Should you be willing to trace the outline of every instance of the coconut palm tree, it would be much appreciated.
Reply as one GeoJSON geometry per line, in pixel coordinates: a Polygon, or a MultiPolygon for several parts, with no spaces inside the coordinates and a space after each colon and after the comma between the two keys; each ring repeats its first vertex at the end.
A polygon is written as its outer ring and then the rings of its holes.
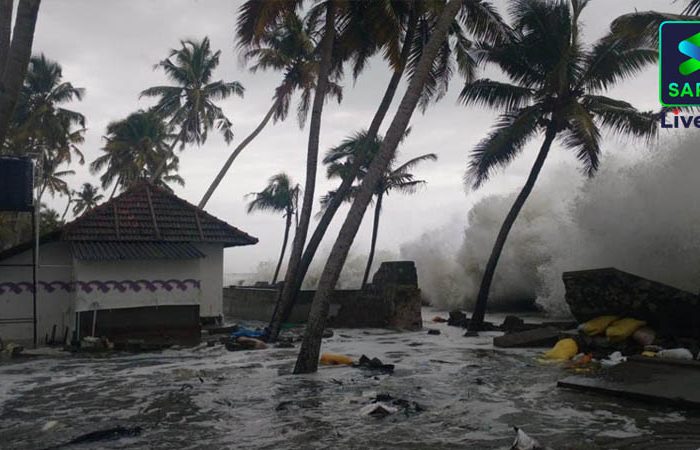
{"type": "Polygon", "coordinates": [[[290,177],[285,173],[279,173],[270,178],[267,186],[260,192],[248,194],[253,198],[249,203],[247,207],[247,212],[263,211],[267,212],[282,213],[285,220],[285,225],[284,236],[280,256],[272,279],[271,284],[275,284],[283,261],[286,249],[293,218],[297,215],[300,186],[293,183],[290,177]]]}
{"type": "Polygon", "coordinates": [[[73,210],[72,210],[74,217],[77,217],[97,206],[104,198],[104,195],[99,193],[98,187],[95,186],[90,183],[84,183],[82,186],[80,191],[74,191],[73,194],[75,196],[73,210]]]}
{"type": "Polygon", "coordinates": [[[0,84],[1,88],[0,93],[0,144],[5,142],[6,137],[24,80],[31,55],[35,28],[40,4],[40,0],[20,0],[18,6],[12,34],[10,30],[13,18],[13,4],[12,0],[5,0],[0,7],[0,84]]]}
{"type": "MultiPolygon", "coordinates": [[[[176,84],[155,86],[142,91],[141,96],[159,98],[152,110],[168,121],[168,126],[178,131],[170,146],[170,154],[178,144],[182,150],[186,144],[196,143],[199,147],[206,142],[210,129],[219,130],[228,145],[233,139],[233,125],[216,102],[234,95],[243,96],[244,88],[239,82],[212,81],[213,73],[219,64],[221,51],[212,51],[209,38],[205,37],[202,41],[182,40],[180,49],[172,49],[168,57],[156,64],[155,68],[163,70],[168,78],[176,84]]],[[[162,174],[168,159],[164,159],[151,175],[154,181],[162,174]]]]}
{"type": "Polygon", "coordinates": [[[587,48],[580,38],[580,16],[588,0],[517,0],[511,7],[515,31],[512,38],[493,46],[484,46],[481,55],[484,61],[496,65],[510,79],[511,83],[483,79],[466,84],[460,95],[463,104],[494,108],[503,111],[491,133],[475,147],[471,154],[466,179],[476,189],[487,181],[496,168],[505,166],[515,158],[529,141],[542,133],[544,140],[525,184],[503,223],[486,266],[469,328],[470,332],[478,331],[482,325],[493,275],[510,230],[533,188],[554,141],[558,139],[562,147],[575,153],[586,175],[593,176],[599,168],[601,128],[623,135],[646,138],[656,135],[658,114],[640,112],[629,103],[604,96],[606,90],[640,71],[643,67],[657,60],[656,48],[632,47],[622,41],[605,38],[587,48]]]}
{"type": "MultiPolygon", "coordinates": [[[[273,123],[284,120],[287,116],[294,93],[300,91],[302,100],[299,104],[297,111],[298,122],[303,129],[309,109],[309,100],[316,86],[316,77],[318,66],[318,55],[316,51],[318,44],[296,12],[292,11],[279,18],[280,23],[265,30],[257,45],[244,51],[243,58],[247,61],[256,61],[250,68],[252,73],[262,70],[275,70],[283,73],[282,82],[276,87],[272,100],[272,105],[256,128],[234,149],[207,190],[198,207],[204,208],[237,157],[262,131],[272,118],[273,123]]],[[[328,96],[335,97],[339,103],[342,99],[342,87],[330,79],[328,96]]]]}
{"type": "MultiPolygon", "coordinates": [[[[381,212],[384,198],[394,191],[405,194],[414,194],[418,188],[426,183],[424,180],[416,180],[414,175],[408,172],[423,161],[436,161],[438,156],[433,153],[429,153],[411,159],[403,164],[396,166],[395,158],[391,161],[379,183],[375,187],[374,196],[376,200],[374,211],[372,234],[369,254],[361,286],[366,287],[373,262],[376,246],[381,212]]],[[[339,145],[330,149],[327,153],[323,161],[327,166],[327,178],[346,178],[353,165],[354,160],[358,158],[362,159],[360,171],[355,175],[359,181],[364,177],[372,160],[381,147],[382,137],[376,135],[370,138],[367,131],[363,130],[347,138],[339,145]]],[[[332,197],[337,196],[337,192],[332,191],[321,200],[324,205],[328,203],[332,197]]],[[[350,195],[345,196],[345,201],[351,201],[353,197],[351,190],[350,195]]]]}
{"type": "MultiPolygon", "coordinates": [[[[338,38],[340,52],[339,61],[350,60],[353,66],[353,74],[356,78],[369,57],[379,51],[383,52],[393,71],[392,76],[368,130],[368,136],[376,136],[390,106],[399,83],[405,72],[412,78],[425,46],[437,23],[443,2],[393,1],[347,2],[344,10],[342,23],[338,38]]],[[[467,79],[472,78],[475,64],[467,52],[472,44],[464,35],[464,29],[479,37],[489,40],[496,38],[508,30],[489,3],[469,0],[463,3],[462,26],[454,20],[449,30],[449,37],[440,48],[440,56],[436,58],[422,91],[420,103],[423,111],[431,101],[437,101],[444,95],[455,68],[467,79]]],[[[343,199],[349,192],[360,168],[359,163],[348,170],[350,176],[343,180],[336,191],[339,195],[331,198],[304,251],[297,271],[287,277],[273,318],[270,325],[270,339],[276,339],[281,323],[288,318],[307,271],[329,226],[343,199]]]]}
{"type": "Polygon", "coordinates": [[[296,374],[313,372],[317,370],[322,335],[329,309],[330,299],[365,211],[373,196],[377,185],[385,172],[419,102],[424,85],[429,77],[434,60],[448,33],[450,26],[464,4],[463,0],[449,0],[442,10],[435,27],[418,61],[412,78],[383,140],[379,151],[370,165],[358,189],[345,221],[334,244],[321,276],[317,290],[313,300],[301,347],[294,370],[296,374]]]}
{"type": "Polygon", "coordinates": [[[63,178],[75,174],[75,170],[60,170],[58,166],[62,165],[60,160],[48,158],[44,155],[41,166],[39,185],[38,201],[40,202],[45,192],[48,191],[52,197],[57,194],[68,195],[69,191],[68,184],[63,178]]]}
{"type": "Polygon", "coordinates": [[[64,107],[66,103],[83,100],[85,89],[75,87],[69,82],[63,81],[62,67],[42,54],[31,58],[25,80],[14,115],[7,145],[9,151],[16,154],[44,154],[46,158],[53,159],[59,162],[71,162],[73,154],[78,157],[79,164],[84,164],[84,157],[77,145],[83,143],[86,121],[84,115],[64,107]]]}
{"type": "Polygon", "coordinates": [[[106,190],[110,185],[114,184],[111,198],[118,189],[130,186],[136,182],[153,179],[154,172],[162,165],[161,175],[157,177],[155,183],[169,189],[168,184],[173,182],[184,186],[184,180],[177,174],[178,166],[178,158],[171,153],[171,142],[175,137],[168,131],[168,127],[159,114],[152,111],[138,111],[131,114],[125,119],[110,123],[107,128],[107,134],[104,138],[106,142],[102,150],[104,154],[94,160],[90,165],[90,169],[93,174],[103,172],[100,177],[101,187],[106,190]]]}

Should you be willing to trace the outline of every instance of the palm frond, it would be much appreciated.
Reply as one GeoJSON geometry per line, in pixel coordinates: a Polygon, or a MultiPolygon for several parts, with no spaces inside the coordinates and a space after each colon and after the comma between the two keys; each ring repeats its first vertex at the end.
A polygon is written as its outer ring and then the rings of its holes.
{"type": "Polygon", "coordinates": [[[487,79],[481,79],[470,83],[466,83],[459,96],[459,100],[466,105],[474,104],[486,106],[492,108],[509,110],[524,107],[533,100],[535,93],[533,89],[487,79]]]}
{"type": "Polygon", "coordinates": [[[577,102],[573,102],[567,112],[569,126],[563,133],[563,142],[565,146],[575,151],[578,159],[582,163],[585,175],[593,176],[599,167],[600,155],[600,132],[591,115],[582,105],[577,102]]]}
{"type": "Polygon", "coordinates": [[[641,112],[627,102],[598,95],[587,95],[581,100],[584,107],[593,113],[602,126],[620,135],[631,135],[635,137],[651,139],[657,135],[659,128],[659,122],[660,114],[657,112],[641,112]]]}

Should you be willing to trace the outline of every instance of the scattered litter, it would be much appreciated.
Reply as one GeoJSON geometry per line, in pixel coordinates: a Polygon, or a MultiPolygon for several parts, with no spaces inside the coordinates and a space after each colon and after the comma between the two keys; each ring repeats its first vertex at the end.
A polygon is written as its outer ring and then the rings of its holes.
{"type": "Polygon", "coordinates": [[[325,365],[353,365],[354,361],[353,359],[345,355],[328,353],[323,353],[320,358],[320,364],[325,365]]]}
{"type": "Polygon", "coordinates": [[[366,416],[381,417],[385,417],[392,414],[398,412],[398,408],[393,407],[380,402],[376,402],[378,403],[373,403],[362,408],[361,414],[366,416]]]}
{"type": "Polygon", "coordinates": [[[612,323],[605,331],[607,337],[610,342],[621,342],[632,336],[632,334],[640,328],[646,325],[646,321],[639,320],[632,318],[624,318],[612,323]]]}
{"type": "Polygon", "coordinates": [[[260,338],[265,336],[266,332],[263,330],[258,329],[254,330],[243,327],[239,327],[229,335],[233,338],[245,337],[250,338],[260,338]]]}
{"type": "Polygon", "coordinates": [[[436,329],[429,329],[427,333],[429,335],[440,335],[441,333],[441,331],[436,329]]]}
{"type": "Polygon", "coordinates": [[[517,427],[514,427],[516,433],[516,437],[511,447],[511,450],[548,450],[536,440],[528,435],[521,429],[517,427]]]}
{"type": "Polygon", "coordinates": [[[266,343],[258,339],[242,336],[235,338],[230,338],[225,342],[225,346],[227,350],[231,351],[254,350],[260,350],[265,349],[268,347],[266,343]]]}
{"type": "Polygon", "coordinates": [[[565,361],[569,360],[579,353],[578,345],[574,339],[570,338],[566,338],[558,341],[552,349],[548,351],[543,354],[543,358],[547,360],[565,361]]]}
{"type": "Polygon", "coordinates": [[[371,359],[364,355],[362,355],[359,360],[355,367],[365,368],[367,369],[380,371],[386,373],[393,373],[395,368],[394,364],[385,364],[380,360],[376,357],[371,359]]]}
{"type": "Polygon", "coordinates": [[[668,349],[662,350],[656,353],[656,357],[666,359],[687,360],[693,360],[693,356],[691,352],[687,349],[683,348],[676,348],[674,349],[668,349]]]}
{"type": "Polygon", "coordinates": [[[619,319],[619,316],[610,315],[606,315],[597,317],[584,323],[579,326],[579,330],[583,331],[587,336],[593,336],[598,335],[604,333],[611,324],[619,319]]]}
{"type": "Polygon", "coordinates": [[[605,359],[601,360],[601,366],[606,367],[612,367],[617,365],[628,360],[625,356],[624,357],[620,351],[616,351],[611,354],[605,359]]]}

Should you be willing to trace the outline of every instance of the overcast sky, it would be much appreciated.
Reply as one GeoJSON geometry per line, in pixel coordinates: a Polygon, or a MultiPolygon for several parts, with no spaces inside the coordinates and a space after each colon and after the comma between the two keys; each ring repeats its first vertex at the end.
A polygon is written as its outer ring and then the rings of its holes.
{"type": "MultiPolygon", "coordinates": [[[[270,105],[272,92],[281,77],[276,73],[250,74],[241,63],[234,47],[234,28],[240,0],[44,0],[40,10],[34,46],[34,53],[42,52],[62,65],[65,79],[87,90],[85,100],[70,106],[87,117],[88,127],[83,150],[89,163],[100,154],[106,125],[150,104],[138,99],[139,92],[150,86],[166,83],[164,75],[152,69],[181,39],[210,37],[213,48],[222,50],[221,63],[214,78],[242,82],[246,97],[230,99],[220,104],[234,124],[235,140],[230,148],[214,133],[202,148],[188,147],[181,155],[181,174],[186,182],[185,188],[175,188],[178,195],[196,204],[234,146],[256,126],[270,105]]],[[[400,245],[459,217],[465,217],[471,203],[486,193],[509,191],[523,183],[533,159],[536,142],[503,173],[495,177],[479,192],[466,193],[462,180],[468,152],[486,133],[495,116],[488,111],[460,106],[456,101],[462,83],[455,79],[447,96],[423,115],[416,111],[411,124],[413,132],[400,149],[400,161],[431,151],[439,155],[439,162],[426,162],[415,170],[416,175],[427,181],[426,187],[414,196],[390,195],[385,202],[378,248],[397,252],[400,245]]],[[[270,176],[284,170],[303,185],[308,128],[300,130],[292,113],[286,122],[268,126],[237,160],[206,208],[208,212],[259,238],[259,245],[231,249],[226,252],[225,272],[252,272],[259,261],[277,260],[284,223],[283,217],[262,213],[248,215],[245,211],[245,194],[262,189],[270,176]]],[[[355,84],[349,78],[344,82],[345,98],[342,104],[328,103],[324,109],[320,145],[322,153],[351,133],[369,125],[390,74],[380,59],[376,59],[355,84]]],[[[584,39],[591,41],[603,35],[612,19],[623,13],[652,9],[679,12],[683,4],[667,0],[593,0],[584,14],[584,39]]],[[[644,110],[658,108],[656,67],[613,90],[610,94],[629,101],[644,110]]],[[[367,214],[354,246],[353,252],[366,252],[371,230],[367,214]]],[[[87,165],[73,168],[78,172],[69,181],[75,190],[85,181],[97,183],[96,177],[90,174],[87,165]]],[[[347,209],[339,214],[323,245],[330,247],[347,209]]],[[[320,169],[318,176],[317,194],[322,194],[332,187],[320,169]]],[[[607,139],[604,152],[629,151],[629,147],[607,139]]],[[[47,199],[50,205],[62,211],[66,199],[47,199]]],[[[551,159],[572,158],[566,151],[554,151],[551,159]]],[[[505,15],[506,0],[494,0],[500,11],[505,15]]],[[[406,87],[402,84],[394,104],[398,103],[406,87]]],[[[383,127],[384,132],[394,112],[393,108],[383,127]]]]}

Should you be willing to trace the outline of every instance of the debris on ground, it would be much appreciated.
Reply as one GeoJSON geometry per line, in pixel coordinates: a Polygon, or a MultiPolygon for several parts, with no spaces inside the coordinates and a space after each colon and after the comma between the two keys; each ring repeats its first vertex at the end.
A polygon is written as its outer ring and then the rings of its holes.
{"type": "Polygon", "coordinates": [[[624,318],[614,322],[607,327],[605,331],[606,336],[610,342],[621,342],[632,336],[638,329],[646,325],[646,321],[639,320],[632,318],[624,318]]]}
{"type": "Polygon", "coordinates": [[[256,338],[254,339],[264,338],[266,335],[266,331],[261,329],[255,329],[255,330],[244,327],[236,327],[236,330],[231,333],[229,337],[236,338],[242,337],[251,338],[256,338]]]}
{"type": "Polygon", "coordinates": [[[0,358],[5,359],[10,359],[18,357],[24,350],[23,346],[12,343],[9,343],[4,346],[0,352],[0,358]]]}
{"type": "Polygon", "coordinates": [[[511,450],[548,450],[536,440],[528,435],[521,429],[517,427],[514,427],[516,433],[516,437],[511,447],[511,450]]]}
{"type": "Polygon", "coordinates": [[[362,408],[361,414],[366,416],[381,417],[385,417],[392,414],[398,412],[398,408],[393,407],[380,402],[376,402],[378,403],[373,403],[362,408]]]}
{"type": "Polygon", "coordinates": [[[329,353],[323,353],[320,358],[320,365],[354,365],[354,360],[350,357],[345,355],[329,353]]]}
{"type": "Polygon", "coordinates": [[[258,350],[267,349],[268,347],[266,343],[259,339],[243,336],[234,338],[232,337],[226,339],[224,343],[227,350],[231,351],[254,350],[258,350]]]}
{"type": "Polygon", "coordinates": [[[143,430],[142,428],[138,426],[129,428],[127,427],[118,426],[113,428],[95,431],[77,437],[63,445],[59,446],[59,448],[63,446],[69,446],[78,444],[82,444],[99,442],[117,440],[126,437],[132,437],[140,435],[143,430]]]}
{"type": "Polygon", "coordinates": [[[380,416],[389,415],[385,412],[394,411],[390,413],[393,413],[400,411],[407,416],[425,411],[424,407],[415,401],[411,401],[399,398],[395,398],[389,394],[379,394],[372,399],[372,403],[364,408],[363,409],[365,415],[376,415],[380,416]]]}
{"type": "Polygon", "coordinates": [[[557,329],[546,327],[548,328],[542,328],[512,333],[496,337],[492,340],[495,347],[507,348],[528,347],[549,347],[553,345],[558,341],[560,334],[557,329]]]}
{"type": "Polygon", "coordinates": [[[396,365],[390,364],[385,364],[379,359],[375,357],[371,359],[364,355],[362,355],[359,360],[357,364],[353,365],[356,367],[378,371],[386,373],[393,373],[396,365]]]}
{"type": "Polygon", "coordinates": [[[432,322],[437,323],[444,323],[448,322],[448,319],[446,319],[440,316],[436,316],[432,318],[432,322]]]}
{"type": "Polygon", "coordinates": [[[673,349],[667,349],[661,350],[656,353],[656,357],[665,359],[688,360],[693,360],[693,354],[688,349],[682,348],[675,348],[673,349]]]}
{"type": "Polygon", "coordinates": [[[466,328],[469,322],[467,318],[466,314],[458,310],[454,310],[449,313],[449,318],[446,323],[450,326],[466,328]]]}
{"type": "Polygon", "coordinates": [[[621,352],[615,351],[606,358],[600,361],[602,367],[613,367],[627,360],[626,356],[623,356],[621,352]]]}
{"type": "Polygon", "coordinates": [[[430,335],[440,335],[441,333],[441,331],[436,329],[428,329],[427,334],[430,335]]]}
{"type": "Polygon", "coordinates": [[[110,340],[104,337],[85,336],[80,341],[80,351],[97,352],[109,350],[114,350],[114,344],[110,340]]]}
{"type": "Polygon", "coordinates": [[[547,360],[562,361],[567,361],[571,359],[580,352],[577,343],[573,338],[566,338],[558,341],[552,349],[543,354],[543,359],[547,360]]]}

